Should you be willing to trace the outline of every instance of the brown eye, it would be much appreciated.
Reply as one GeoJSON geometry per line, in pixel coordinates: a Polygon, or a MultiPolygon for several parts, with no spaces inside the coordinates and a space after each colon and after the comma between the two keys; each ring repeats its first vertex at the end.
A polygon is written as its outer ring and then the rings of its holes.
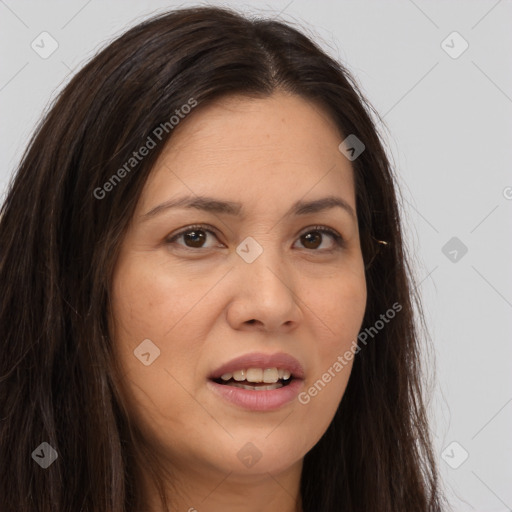
{"type": "Polygon", "coordinates": [[[320,226],[318,227],[310,228],[300,236],[300,241],[305,249],[316,250],[323,244],[325,235],[327,235],[335,242],[330,247],[322,248],[316,252],[331,251],[344,246],[344,238],[338,233],[330,228],[320,226]]]}
{"type": "Polygon", "coordinates": [[[314,231],[300,237],[303,242],[303,245],[308,249],[316,249],[321,244],[322,240],[322,236],[318,231],[314,231]]]}
{"type": "Polygon", "coordinates": [[[186,245],[190,247],[196,248],[201,247],[204,243],[206,239],[205,230],[192,230],[186,232],[182,235],[186,245]]]}
{"type": "Polygon", "coordinates": [[[216,238],[215,234],[212,230],[208,229],[204,226],[189,226],[178,233],[165,240],[168,245],[176,244],[191,249],[212,248],[205,245],[209,237],[208,235],[212,235],[216,238]],[[177,241],[181,238],[183,241],[179,243],[177,241]]]}

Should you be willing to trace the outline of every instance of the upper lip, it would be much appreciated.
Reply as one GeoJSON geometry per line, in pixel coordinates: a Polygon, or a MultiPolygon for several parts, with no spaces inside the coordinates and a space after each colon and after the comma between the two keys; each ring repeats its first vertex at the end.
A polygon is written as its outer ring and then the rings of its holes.
{"type": "Polygon", "coordinates": [[[214,370],[209,377],[211,379],[217,379],[227,373],[232,373],[238,370],[253,368],[275,368],[287,370],[290,372],[293,378],[304,379],[304,369],[297,359],[288,354],[280,352],[275,354],[253,353],[244,355],[233,359],[214,370]]]}

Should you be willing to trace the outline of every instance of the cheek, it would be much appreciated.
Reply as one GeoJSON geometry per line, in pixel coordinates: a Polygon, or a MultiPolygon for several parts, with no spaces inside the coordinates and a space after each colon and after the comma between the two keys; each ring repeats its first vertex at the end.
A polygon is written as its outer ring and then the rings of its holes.
{"type": "Polygon", "coordinates": [[[304,391],[299,397],[299,402],[308,412],[308,417],[316,417],[314,428],[317,433],[323,433],[331,421],[342,398],[347,385],[353,365],[354,353],[357,346],[357,336],[361,327],[366,307],[367,293],[364,272],[360,272],[334,279],[326,286],[309,295],[308,302],[317,316],[315,324],[319,326],[316,336],[311,336],[316,345],[311,353],[314,359],[314,371],[306,381],[304,391]]]}
{"type": "Polygon", "coordinates": [[[147,440],[165,442],[172,447],[174,442],[163,434],[170,431],[181,432],[187,430],[187,420],[194,415],[197,404],[191,400],[187,389],[194,389],[188,380],[193,374],[193,363],[201,352],[202,326],[190,321],[188,314],[204,293],[199,286],[190,286],[187,278],[181,277],[179,272],[164,272],[160,265],[144,265],[134,257],[130,262],[119,262],[112,286],[112,307],[114,350],[122,375],[121,393],[132,418],[145,434],[147,440]],[[149,365],[144,364],[143,353],[148,353],[149,365]],[[186,289],[186,294],[176,292],[186,289]],[[144,352],[140,348],[145,347],[144,352]]]}
{"type": "Polygon", "coordinates": [[[175,337],[178,330],[182,334],[184,329],[196,325],[190,323],[187,316],[204,294],[204,290],[208,283],[203,281],[191,279],[178,269],[166,270],[165,263],[158,258],[154,258],[151,265],[147,263],[147,257],[137,255],[119,264],[115,276],[113,284],[113,315],[117,334],[122,343],[136,343],[135,348],[143,339],[150,338],[156,343],[175,337]]]}
{"type": "Polygon", "coordinates": [[[116,357],[122,369],[124,379],[132,397],[138,403],[137,408],[145,409],[147,414],[151,410],[165,417],[171,403],[179,407],[186,406],[187,400],[179,383],[190,377],[189,373],[191,363],[201,351],[202,328],[201,324],[189,321],[188,315],[202,295],[200,287],[190,286],[187,278],[181,277],[179,272],[164,272],[160,264],[148,265],[143,263],[142,258],[132,257],[129,261],[125,260],[118,263],[112,286],[112,329],[116,357]],[[185,288],[188,293],[177,293],[185,288]]]}
{"type": "Polygon", "coordinates": [[[323,282],[323,286],[317,287],[315,291],[307,293],[305,302],[311,304],[311,309],[316,317],[316,322],[323,334],[323,342],[317,345],[318,353],[325,357],[341,350],[355,339],[361,327],[366,307],[367,293],[364,272],[344,273],[323,282]]]}

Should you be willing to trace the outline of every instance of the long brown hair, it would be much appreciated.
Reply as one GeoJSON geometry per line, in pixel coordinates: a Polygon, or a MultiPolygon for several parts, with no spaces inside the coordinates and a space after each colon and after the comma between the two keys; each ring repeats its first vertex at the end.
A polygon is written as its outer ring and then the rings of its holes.
{"type": "Polygon", "coordinates": [[[111,277],[121,242],[145,182],[173,129],[163,131],[160,143],[101,197],[97,190],[118,172],[156,129],[193,97],[198,109],[220,97],[237,94],[264,98],[281,89],[315,102],[330,115],[344,135],[354,134],[365,144],[365,151],[354,162],[357,213],[369,296],[363,326],[371,327],[395,302],[402,306],[399,314],[356,354],[349,384],[331,425],[314,448],[305,456],[301,486],[303,512],[318,511],[432,512],[440,510],[441,500],[423,399],[418,333],[414,304],[419,304],[402,239],[395,177],[370,113],[375,112],[345,68],[294,28],[276,20],[248,19],[228,9],[201,6],[165,13],[135,26],[100,52],[72,78],[38,127],[12,181],[0,213],[0,341],[0,511],[140,512],[142,505],[137,470],[144,456],[144,441],[130,421],[118,391],[119,379],[108,328],[111,277]],[[44,470],[31,455],[44,441],[54,448],[59,457],[44,470]]]}

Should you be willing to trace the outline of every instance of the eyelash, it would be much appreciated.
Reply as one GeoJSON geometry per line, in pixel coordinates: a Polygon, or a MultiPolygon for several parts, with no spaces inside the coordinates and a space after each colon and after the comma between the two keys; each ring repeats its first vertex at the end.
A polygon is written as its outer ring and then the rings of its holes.
{"type": "MultiPolygon", "coordinates": [[[[317,232],[330,235],[333,238],[337,248],[345,248],[345,240],[338,232],[325,226],[313,226],[305,229],[299,236],[300,237],[312,232],[317,232]]],[[[173,244],[181,236],[190,231],[201,230],[214,235],[218,238],[214,227],[208,224],[199,224],[188,226],[165,240],[166,244],[173,244]]],[[[315,252],[331,252],[337,249],[325,249],[321,250],[311,249],[305,249],[315,252]]],[[[185,246],[181,246],[188,250],[195,251],[206,250],[202,248],[194,248],[185,246]]]]}

